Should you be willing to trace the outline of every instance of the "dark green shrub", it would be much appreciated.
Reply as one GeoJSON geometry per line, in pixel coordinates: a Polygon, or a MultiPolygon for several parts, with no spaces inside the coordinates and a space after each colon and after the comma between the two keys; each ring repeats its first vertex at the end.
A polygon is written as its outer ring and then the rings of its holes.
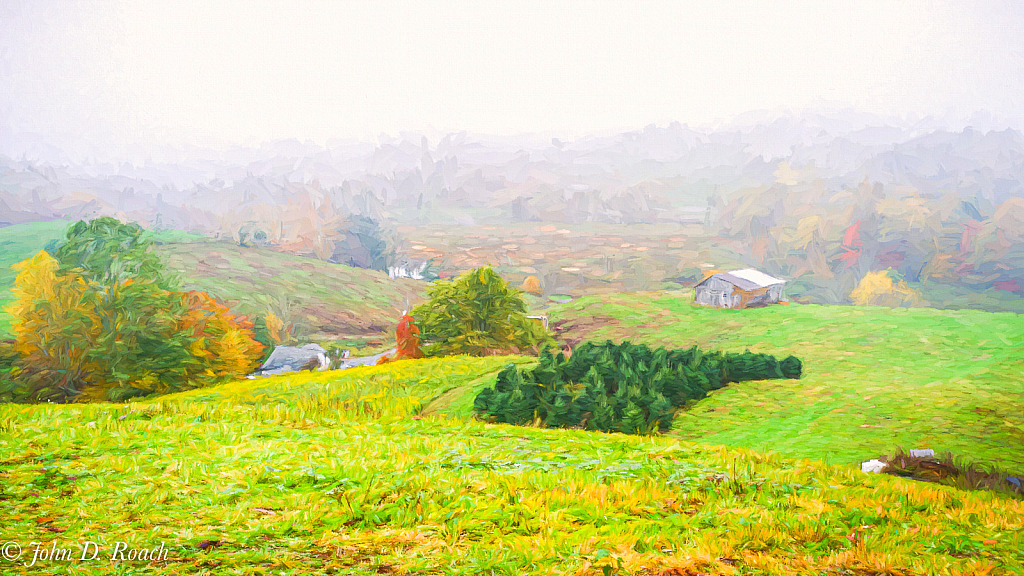
{"type": "Polygon", "coordinates": [[[802,363],[800,359],[794,356],[789,356],[780,363],[783,375],[787,378],[799,378],[802,374],[802,363]]]}
{"type": "Polygon", "coordinates": [[[264,364],[275,348],[276,344],[272,337],[265,318],[260,316],[256,316],[253,322],[253,339],[264,346],[264,350],[258,364],[260,365],[264,364]]]}
{"type": "Polygon", "coordinates": [[[772,356],[747,352],[740,354],[704,353],[695,347],[679,350],[653,349],[628,342],[617,344],[609,341],[598,344],[587,342],[579,346],[569,359],[562,352],[554,356],[548,348],[541,353],[539,366],[522,372],[510,364],[499,374],[494,388],[486,388],[475,398],[474,407],[479,416],[490,421],[517,424],[529,424],[536,421],[547,427],[568,427],[636,434],[644,434],[667,430],[671,425],[675,409],[689,401],[703,398],[709,391],[723,387],[728,382],[755,379],[799,377],[801,369],[800,360],[791,356],[780,362],[772,356]]]}
{"type": "Polygon", "coordinates": [[[15,365],[18,355],[14,348],[14,340],[0,340],[0,373],[11,370],[15,365]]]}

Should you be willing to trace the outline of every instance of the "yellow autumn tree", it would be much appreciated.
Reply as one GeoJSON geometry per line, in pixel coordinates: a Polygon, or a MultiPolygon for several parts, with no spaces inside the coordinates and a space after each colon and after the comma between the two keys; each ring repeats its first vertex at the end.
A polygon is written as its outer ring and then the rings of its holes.
{"type": "Polygon", "coordinates": [[[286,339],[288,333],[282,320],[273,312],[269,312],[265,317],[265,323],[268,335],[275,345],[282,345],[286,339]]]}
{"type": "Polygon", "coordinates": [[[909,287],[905,281],[901,279],[894,280],[895,272],[890,269],[870,272],[864,276],[856,288],[851,292],[850,297],[855,305],[864,306],[881,306],[898,307],[919,306],[925,304],[918,291],[909,287]]]}
{"type": "Polygon", "coordinates": [[[81,334],[84,340],[98,336],[96,323],[90,322],[96,312],[88,308],[85,300],[86,282],[80,274],[58,274],[59,263],[45,251],[40,251],[32,257],[11,267],[17,274],[12,292],[15,300],[4,309],[14,320],[14,350],[19,356],[17,363],[21,378],[47,383],[39,391],[39,399],[77,394],[88,381],[95,378],[96,366],[89,365],[84,348],[74,345],[75,338],[65,330],[55,329],[59,326],[75,325],[81,329],[93,324],[81,334]]]}
{"type": "Polygon", "coordinates": [[[724,272],[723,270],[715,269],[707,269],[702,272],[702,276],[701,281],[702,282],[707,279],[716,274],[724,272]]]}

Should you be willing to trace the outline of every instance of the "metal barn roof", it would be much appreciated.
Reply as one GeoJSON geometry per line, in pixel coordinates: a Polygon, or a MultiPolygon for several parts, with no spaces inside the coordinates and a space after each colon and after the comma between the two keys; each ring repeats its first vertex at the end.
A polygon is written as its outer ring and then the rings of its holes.
{"type": "Polygon", "coordinates": [[[698,284],[702,284],[712,278],[718,278],[730,283],[742,290],[747,291],[770,286],[784,284],[785,281],[768,275],[754,269],[740,269],[722,273],[715,274],[698,284]]]}
{"type": "Polygon", "coordinates": [[[755,284],[759,287],[765,287],[780,284],[785,284],[784,280],[773,277],[757,270],[749,269],[734,270],[727,273],[727,274],[740,279],[746,280],[755,284]]]}

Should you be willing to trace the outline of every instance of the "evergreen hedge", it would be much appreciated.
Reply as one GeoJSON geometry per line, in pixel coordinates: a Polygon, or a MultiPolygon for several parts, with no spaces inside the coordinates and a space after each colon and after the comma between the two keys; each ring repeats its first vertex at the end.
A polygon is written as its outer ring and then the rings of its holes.
{"type": "Polygon", "coordinates": [[[739,353],[703,352],[696,347],[672,350],[607,341],[603,343],[585,342],[567,359],[561,351],[556,357],[548,348],[542,352],[539,365],[533,369],[521,370],[511,364],[499,373],[495,387],[485,389],[475,398],[474,409],[480,417],[489,421],[523,425],[536,422],[547,427],[569,427],[638,434],[667,430],[671,425],[675,408],[704,397],[711,390],[722,388],[726,383],[752,379],[800,378],[802,362],[792,355],[781,361],[770,355],[747,352],[739,353]]]}

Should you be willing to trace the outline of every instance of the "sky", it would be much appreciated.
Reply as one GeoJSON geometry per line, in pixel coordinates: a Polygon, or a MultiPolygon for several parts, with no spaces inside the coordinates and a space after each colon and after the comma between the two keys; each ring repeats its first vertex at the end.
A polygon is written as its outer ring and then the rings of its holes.
{"type": "Polygon", "coordinates": [[[853,109],[880,114],[966,118],[981,110],[1020,128],[1024,123],[1024,6],[1013,1],[981,0],[726,1],[518,2],[179,0],[172,2],[104,0],[0,0],[0,138],[15,142],[32,135],[61,146],[85,141],[117,148],[131,142],[156,142],[180,146],[219,146],[291,138],[322,143],[331,138],[368,138],[401,130],[468,131],[492,134],[539,132],[570,135],[633,129],[676,121],[694,126],[726,122],[749,110],[853,109]]]}

